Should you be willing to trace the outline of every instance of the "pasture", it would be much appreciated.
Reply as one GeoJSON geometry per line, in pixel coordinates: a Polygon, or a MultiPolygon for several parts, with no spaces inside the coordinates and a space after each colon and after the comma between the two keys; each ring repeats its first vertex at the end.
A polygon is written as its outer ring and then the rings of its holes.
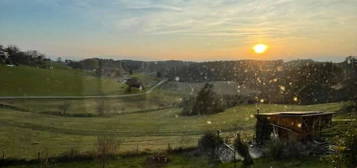
{"type": "MultiPolygon", "coordinates": [[[[56,100],[42,100],[40,101],[32,101],[27,105],[35,110],[20,110],[13,108],[2,107],[0,110],[0,150],[6,154],[6,157],[31,159],[36,157],[38,152],[47,152],[49,156],[57,156],[73,149],[83,152],[87,152],[94,151],[98,136],[110,136],[116,139],[120,145],[119,152],[142,151],[151,151],[166,150],[169,144],[174,148],[195,146],[200,135],[209,130],[213,131],[219,129],[224,132],[223,136],[228,136],[238,131],[242,132],[245,136],[252,136],[255,122],[253,115],[256,113],[256,105],[242,105],[231,108],[221,113],[204,116],[194,116],[186,117],[179,115],[180,109],[173,106],[162,106],[168,108],[161,108],[137,111],[134,110],[120,113],[115,113],[111,112],[107,115],[80,116],[66,115],[62,116],[54,113],[44,113],[43,110],[56,106],[56,100]]],[[[262,112],[311,110],[336,111],[341,108],[342,103],[328,103],[330,104],[307,105],[286,105],[264,104],[258,105],[262,112]]],[[[92,100],[78,100],[69,103],[74,103],[74,108],[67,113],[81,113],[81,109],[85,113],[94,109],[92,100]]],[[[121,101],[108,99],[106,103],[112,106],[121,101]]],[[[151,102],[150,97],[137,104],[156,104],[151,102]]],[[[24,102],[11,102],[11,107],[15,107],[24,102]]],[[[10,102],[1,102],[5,104],[10,102]]]]}
{"type": "Polygon", "coordinates": [[[0,64],[0,87],[1,85],[0,96],[77,96],[98,95],[121,94],[125,91],[126,85],[120,83],[115,80],[107,78],[99,78],[95,77],[89,73],[72,69],[61,69],[57,68],[51,69],[44,69],[25,66],[9,67],[0,64]]]}
{"type": "MultiPolygon", "coordinates": [[[[179,104],[184,96],[197,93],[204,83],[183,83],[171,81],[155,89],[149,93],[137,94],[133,96],[110,98],[71,99],[26,99],[0,100],[0,153],[4,158],[25,159],[37,159],[39,153],[48,157],[57,157],[74,150],[82,154],[95,152],[100,137],[108,137],[117,143],[116,153],[126,158],[119,158],[110,162],[109,167],[143,167],[148,155],[141,155],[127,158],[124,154],[146,152],[151,153],[164,151],[170,148],[181,148],[196,147],[198,139],[207,131],[222,130],[222,137],[233,137],[236,132],[240,132],[243,138],[252,139],[254,132],[255,120],[254,115],[259,107],[260,112],[299,111],[312,111],[316,110],[337,112],[343,106],[344,102],[310,105],[244,104],[227,109],[223,112],[211,115],[193,116],[182,116],[179,104]]],[[[13,67],[0,66],[1,84],[0,96],[76,96],[99,95],[125,95],[126,85],[120,83],[114,79],[98,78],[87,72],[61,68],[51,69],[39,69],[25,66],[13,67]]],[[[208,167],[212,164],[205,158],[192,158],[184,154],[177,153],[168,155],[171,161],[166,167],[208,167]]],[[[258,168],[265,167],[267,162],[274,167],[280,166],[285,167],[326,167],[325,163],[320,163],[315,157],[305,161],[298,160],[277,162],[258,159],[254,167],[258,168]]],[[[234,82],[214,82],[216,92],[223,94],[230,94],[251,95],[256,92],[246,88],[241,88],[234,82]]],[[[97,167],[97,160],[63,163],[56,163],[56,167],[97,167]]],[[[148,88],[157,83],[159,79],[149,75],[141,74],[134,74],[130,76],[140,79],[148,88]]],[[[331,136],[342,130],[345,125],[340,124],[327,133],[331,136]]],[[[218,165],[222,167],[233,167],[232,163],[218,165]]],[[[344,113],[336,118],[347,118],[344,113]]]]}

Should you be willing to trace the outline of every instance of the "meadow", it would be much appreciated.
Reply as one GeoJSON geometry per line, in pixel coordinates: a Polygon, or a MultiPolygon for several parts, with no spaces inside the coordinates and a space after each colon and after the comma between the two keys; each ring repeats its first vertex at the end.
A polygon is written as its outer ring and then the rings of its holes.
{"type": "MultiPolygon", "coordinates": [[[[232,135],[238,131],[248,137],[253,135],[255,121],[254,116],[256,112],[256,105],[242,105],[231,108],[221,113],[204,116],[192,116],[188,117],[180,115],[180,108],[173,106],[162,106],[168,108],[159,108],[150,110],[132,111],[120,113],[110,113],[107,115],[80,116],[66,115],[64,116],[53,113],[44,113],[41,109],[41,104],[43,104],[43,110],[56,103],[54,100],[48,101],[43,100],[38,102],[33,100],[28,106],[34,105],[34,110],[30,111],[4,107],[0,109],[0,150],[6,154],[6,157],[31,159],[36,158],[38,152],[45,151],[51,156],[57,156],[73,149],[83,152],[87,152],[94,151],[98,136],[110,136],[116,139],[120,144],[119,153],[134,151],[146,151],[153,152],[167,149],[169,144],[172,148],[185,147],[192,147],[197,145],[197,140],[204,132],[209,131],[222,130],[224,136],[228,136],[232,135]]],[[[336,111],[341,108],[342,103],[330,103],[328,104],[306,105],[286,105],[264,104],[258,105],[262,112],[292,111],[309,110],[336,111]]],[[[86,108],[79,109],[86,113],[92,109],[91,105],[93,100],[76,100],[74,104],[82,104],[86,108]]],[[[107,100],[110,105],[114,106],[116,100],[107,100]]],[[[67,113],[78,113],[75,107],[67,113]]],[[[150,104],[150,97],[142,101],[150,104]]],[[[12,102],[12,107],[16,107],[16,103],[12,102]]],[[[18,104],[22,104],[24,100],[20,100],[18,104]]]]}
{"type": "Polygon", "coordinates": [[[115,80],[107,78],[98,78],[89,73],[78,70],[62,68],[45,69],[26,66],[9,67],[5,65],[0,65],[0,96],[77,96],[98,95],[121,94],[125,91],[126,85],[122,84],[115,80]]]}
{"type": "MultiPolygon", "coordinates": [[[[337,112],[344,106],[343,102],[310,105],[256,104],[243,104],[227,109],[223,112],[211,115],[191,116],[180,116],[181,110],[179,105],[183,97],[195,93],[202,87],[203,83],[190,83],[168,82],[149,93],[138,94],[134,96],[111,98],[61,99],[0,99],[0,154],[5,158],[32,160],[38,158],[39,154],[49,157],[60,157],[71,151],[75,151],[81,154],[95,153],[100,137],[109,137],[118,145],[116,150],[118,158],[111,161],[107,167],[145,167],[146,159],[153,153],[166,151],[168,149],[189,148],[196,147],[198,140],[205,132],[221,130],[223,137],[232,138],[238,131],[246,139],[252,139],[254,132],[255,120],[254,115],[259,107],[261,113],[269,112],[290,111],[326,111],[337,112]],[[126,153],[144,153],[148,153],[129,157],[126,153]]],[[[98,78],[89,73],[66,68],[46,69],[39,69],[25,66],[13,67],[0,66],[1,84],[0,96],[71,96],[100,95],[113,95],[130,94],[125,92],[126,86],[113,79],[98,78]]],[[[322,162],[317,158],[313,157],[305,160],[279,161],[266,160],[265,158],[256,160],[254,167],[258,168],[267,166],[278,167],[327,167],[327,163],[322,162]]],[[[212,167],[212,163],[207,158],[193,157],[186,153],[173,153],[168,155],[170,161],[165,167],[173,168],[178,167],[212,167]]],[[[217,93],[235,93],[239,89],[241,94],[249,94],[253,91],[242,88],[236,88],[235,83],[223,82],[215,82],[217,93]]],[[[95,160],[55,163],[55,167],[98,167],[98,162],[95,160]]],[[[158,82],[158,78],[145,74],[134,74],[130,76],[140,79],[147,86],[151,86],[158,82]]],[[[329,132],[330,136],[336,135],[336,131],[341,131],[344,126],[340,125],[329,132]]],[[[223,168],[234,167],[232,162],[213,166],[223,168]]],[[[38,167],[38,164],[28,165],[19,165],[13,167],[38,167]]],[[[349,117],[338,113],[336,119],[349,117]]]]}

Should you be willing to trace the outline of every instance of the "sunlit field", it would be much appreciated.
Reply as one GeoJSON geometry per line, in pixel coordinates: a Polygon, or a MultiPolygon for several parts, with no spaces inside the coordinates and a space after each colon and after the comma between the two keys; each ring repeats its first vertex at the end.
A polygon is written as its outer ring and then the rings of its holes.
{"type": "MultiPolygon", "coordinates": [[[[188,117],[179,115],[181,109],[171,106],[155,107],[142,105],[149,110],[130,110],[120,113],[114,113],[109,111],[112,109],[104,109],[104,115],[98,115],[93,111],[96,107],[92,104],[94,100],[84,100],[70,101],[74,107],[68,111],[68,115],[63,116],[57,113],[45,113],[46,109],[55,108],[56,101],[43,101],[31,101],[27,104],[30,109],[33,105],[33,110],[28,111],[5,108],[1,108],[0,112],[1,128],[1,135],[0,144],[7,144],[1,146],[1,150],[5,152],[7,157],[22,158],[36,158],[38,152],[45,151],[49,153],[49,156],[56,156],[73,149],[83,152],[89,152],[94,151],[97,137],[104,136],[111,136],[120,142],[120,147],[119,152],[132,152],[137,150],[144,151],[155,151],[167,149],[168,145],[175,148],[182,147],[191,147],[195,146],[200,135],[209,130],[214,131],[218,129],[222,130],[226,136],[233,135],[238,131],[244,133],[245,136],[252,136],[254,131],[255,119],[253,115],[256,113],[256,105],[242,105],[228,109],[225,112],[207,116],[198,116],[188,117]],[[81,109],[83,111],[82,115],[72,115],[73,114],[80,114],[81,109]],[[83,115],[88,112],[90,115],[83,115]]],[[[328,104],[308,105],[288,105],[260,104],[259,106],[262,112],[297,111],[311,110],[326,111],[338,111],[341,107],[343,103],[332,103],[328,104]]],[[[115,109],[115,103],[126,103],[121,100],[103,100],[115,109]]],[[[16,103],[23,105],[26,101],[17,102],[12,100],[13,107],[17,107],[16,103]]],[[[151,101],[145,101],[148,105],[151,101]]]]}

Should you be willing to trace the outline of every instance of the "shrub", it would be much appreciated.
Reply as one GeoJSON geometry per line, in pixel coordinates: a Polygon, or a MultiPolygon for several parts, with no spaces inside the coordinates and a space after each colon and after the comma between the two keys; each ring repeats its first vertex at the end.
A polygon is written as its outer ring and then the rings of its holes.
{"type": "Polygon", "coordinates": [[[274,141],[270,142],[267,146],[268,151],[268,155],[273,159],[275,160],[279,160],[283,158],[283,150],[285,145],[280,141],[274,141]]]}
{"type": "Polygon", "coordinates": [[[239,134],[238,135],[234,141],[234,149],[244,158],[243,163],[243,165],[248,166],[248,165],[252,165],[253,163],[253,161],[249,153],[249,149],[247,145],[244,143],[242,141],[239,134]]]}
{"type": "Polygon", "coordinates": [[[318,144],[311,142],[305,142],[285,141],[281,141],[277,140],[269,143],[267,147],[268,151],[268,155],[274,160],[286,159],[297,158],[301,158],[313,155],[318,155],[325,154],[328,150],[325,145],[318,144]]]}
{"type": "Polygon", "coordinates": [[[348,113],[357,112],[357,99],[353,100],[355,101],[352,101],[344,103],[343,107],[338,111],[348,113]]]}
{"type": "Polygon", "coordinates": [[[241,95],[235,94],[233,95],[222,95],[221,97],[223,101],[224,107],[227,108],[233,107],[242,104],[254,104],[256,102],[255,97],[247,95],[241,95]]]}
{"type": "Polygon", "coordinates": [[[343,152],[342,157],[347,167],[349,167],[354,168],[352,167],[357,166],[357,135],[355,130],[353,133],[346,138],[345,143],[346,144],[345,149],[343,152]]]}
{"type": "Polygon", "coordinates": [[[325,160],[330,163],[331,163],[331,166],[336,167],[340,167],[355,168],[357,164],[357,131],[354,124],[350,124],[352,125],[341,135],[336,136],[334,140],[334,146],[335,144],[334,150],[336,151],[331,154],[324,157],[322,158],[325,160]]]}
{"type": "Polygon", "coordinates": [[[222,99],[213,91],[213,85],[208,83],[206,83],[204,87],[200,90],[196,98],[196,100],[192,110],[194,111],[192,112],[199,114],[212,114],[224,111],[222,99]]]}
{"type": "Polygon", "coordinates": [[[119,146],[119,142],[121,142],[117,140],[116,137],[112,136],[99,136],[101,137],[97,137],[96,152],[96,156],[100,162],[100,163],[102,166],[102,168],[105,168],[107,164],[108,160],[114,158],[117,153],[118,148],[119,146]]]}
{"type": "Polygon", "coordinates": [[[201,137],[198,143],[198,148],[199,146],[200,151],[213,157],[215,156],[215,152],[218,147],[223,144],[223,140],[220,136],[215,134],[211,132],[207,132],[201,137]]]}
{"type": "Polygon", "coordinates": [[[200,90],[195,98],[192,97],[184,100],[182,104],[183,108],[182,115],[200,115],[213,114],[224,111],[224,108],[223,99],[213,91],[213,85],[208,83],[206,83],[204,87],[200,90]]]}
{"type": "Polygon", "coordinates": [[[189,115],[194,115],[193,113],[193,109],[192,111],[195,101],[195,97],[191,96],[189,97],[187,97],[183,98],[182,103],[181,101],[180,107],[182,107],[181,115],[182,113],[182,115],[191,116],[189,115]]]}

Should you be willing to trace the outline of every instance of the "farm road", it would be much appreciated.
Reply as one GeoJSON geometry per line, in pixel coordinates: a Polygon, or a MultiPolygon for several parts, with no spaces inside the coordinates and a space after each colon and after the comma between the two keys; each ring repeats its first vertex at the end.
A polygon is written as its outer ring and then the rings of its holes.
{"type": "Polygon", "coordinates": [[[153,86],[149,89],[142,93],[131,94],[113,95],[94,96],[4,96],[0,97],[0,100],[5,100],[22,99],[89,99],[108,98],[122,98],[139,96],[147,94],[149,94],[155,89],[161,85],[168,81],[168,79],[164,79],[162,80],[153,86]]]}

